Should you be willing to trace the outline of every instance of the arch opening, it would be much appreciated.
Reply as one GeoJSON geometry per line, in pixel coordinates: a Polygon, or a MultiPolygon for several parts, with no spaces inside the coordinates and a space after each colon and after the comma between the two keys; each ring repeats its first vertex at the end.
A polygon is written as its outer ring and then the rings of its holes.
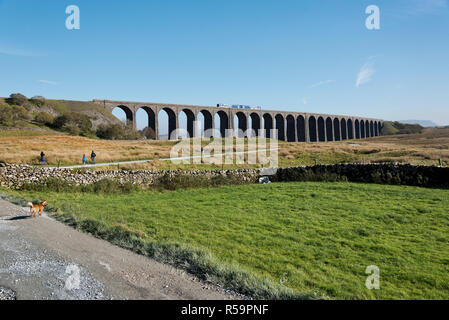
{"type": "Polygon", "coordinates": [[[167,107],[163,107],[159,112],[158,117],[158,122],[159,126],[157,134],[160,140],[175,140],[179,137],[175,137],[174,134],[177,127],[177,116],[175,112],[171,109],[167,107]]]}
{"type": "Polygon", "coordinates": [[[343,119],[345,118],[341,119],[341,140],[347,140],[347,123],[345,119],[343,119]]]}
{"type": "Polygon", "coordinates": [[[251,123],[251,130],[252,128],[251,136],[253,136],[257,137],[262,134],[261,133],[260,131],[261,129],[261,120],[260,116],[256,113],[251,113],[250,117],[251,123]]]}
{"type": "Polygon", "coordinates": [[[234,117],[234,124],[235,132],[234,134],[236,137],[243,138],[246,136],[248,127],[248,121],[246,115],[242,112],[237,112],[234,117]]]}
{"type": "Polygon", "coordinates": [[[306,142],[305,122],[305,118],[301,115],[299,115],[296,122],[297,130],[297,141],[300,142],[306,142]]]}
{"type": "Polygon", "coordinates": [[[363,140],[366,136],[365,122],[362,119],[360,122],[361,133],[361,137],[363,140]]]}
{"type": "Polygon", "coordinates": [[[353,123],[352,119],[348,119],[347,123],[348,131],[348,139],[354,139],[354,136],[353,123]]]}
{"type": "Polygon", "coordinates": [[[156,116],[154,110],[151,108],[146,106],[142,106],[144,107],[141,107],[137,110],[136,115],[137,129],[145,132],[145,136],[149,139],[156,139],[157,135],[156,134],[156,116]]]}
{"type": "Polygon", "coordinates": [[[332,121],[331,118],[328,117],[326,120],[326,133],[327,141],[332,141],[334,140],[333,131],[332,121]]]}
{"type": "Polygon", "coordinates": [[[284,118],[282,115],[278,114],[275,117],[276,129],[278,133],[278,140],[283,141],[285,141],[285,127],[284,118]]]}
{"type": "Polygon", "coordinates": [[[216,129],[219,128],[220,136],[224,138],[225,136],[226,138],[226,130],[230,129],[229,128],[229,121],[227,113],[221,110],[217,112],[215,116],[215,127],[216,129]]]}
{"type": "Polygon", "coordinates": [[[321,142],[325,142],[326,140],[325,126],[324,119],[321,117],[319,117],[318,120],[318,140],[321,142]]]}
{"type": "Polygon", "coordinates": [[[317,130],[317,122],[315,117],[314,116],[310,116],[308,120],[309,124],[309,138],[311,142],[316,142],[318,141],[317,130]]]}
{"type": "Polygon", "coordinates": [[[128,107],[124,105],[118,105],[112,110],[112,114],[117,118],[125,125],[133,125],[134,119],[132,110],[128,107]]]}
{"type": "Polygon", "coordinates": [[[292,115],[288,115],[286,118],[287,126],[287,141],[290,142],[296,142],[295,122],[295,118],[292,115]]]}
{"type": "Polygon", "coordinates": [[[335,141],[339,141],[341,140],[340,127],[340,120],[339,122],[338,118],[335,118],[333,122],[334,128],[334,133],[335,141]]]}
{"type": "Polygon", "coordinates": [[[271,138],[271,131],[273,128],[273,119],[271,115],[269,114],[265,114],[263,115],[264,129],[265,137],[267,138],[271,138]]]}

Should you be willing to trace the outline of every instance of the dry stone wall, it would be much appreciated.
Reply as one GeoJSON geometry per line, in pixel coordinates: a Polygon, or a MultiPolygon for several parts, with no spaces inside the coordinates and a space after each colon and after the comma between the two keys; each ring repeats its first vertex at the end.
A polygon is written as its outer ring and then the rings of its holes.
{"type": "MultiPolygon", "coordinates": [[[[270,180],[279,182],[294,181],[324,181],[345,180],[353,182],[364,182],[373,183],[396,184],[430,187],[449,188],[449,167],[403,165],[397,164],[340,164],[336,165],[321,165],[310,167],[302,167],[284,168],[276,170],[274,174],[270,176],[270,180]]],[[[130,182],[136,185],[150,185],[157,179],[166,174],[170,176],[187,175],[193,179],[197,176],[212,178],[216,176],[232,177],[250,183],[257,183],[263,172],[259,169],[223,170],[164,171],[140,170],[107,170],[109,171],[78,169],[61,169],[45,167],[37,167],[25,165],[16,165],[0,164],[0,186],[15,189],[19,189],[23,184],[44,182],[50,178],[58,178],[75,185],[88,185],[104,179],[116,179],[122,183],[130,182]]]]}

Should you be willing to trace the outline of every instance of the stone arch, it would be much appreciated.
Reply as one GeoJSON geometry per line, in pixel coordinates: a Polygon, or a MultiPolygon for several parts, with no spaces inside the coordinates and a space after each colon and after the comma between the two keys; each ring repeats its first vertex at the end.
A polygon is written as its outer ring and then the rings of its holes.
{"type": "MultiPolygon", "coordinates": [[[[178,138],[174,136],[174,134],[177,128],[177,114],[171,108],[167,107],[163,107],[159,112],[159,115],[162,110],[165,111],[168,117],[168,133],[167,131],[168,136],[167,139],[170,140],[175,140],[178,138]]],[[[160,139],[159,135],[159,129],[157,134],[160,139]]]]}
{"type": "Polygon", "coordinates": [[[370,135],[371,137],[375,137],[376,136],[375,133],[374,128],[374,124],[372,120],[370,122],[370,135]]]}
{"type": "Polygon", "coordinates": [[[314,116],[310,116],[308,120],[309,126],[309,136],[310,142],[316,142],[318,141],[317,128],[317,122],[315,117],[314,116]]]}
{"type": "Polygon", "coordinates": [[[238,123],[237,129],[238,127],[239,131],[238,137],[242,138],[246,136],[247,134],[248,125],[247,116],[242,112],[237,112],[236,115],[238,123]]]}
{"type": "Polygon", "coordinates": [[[261,123],[261,119],[258,113],[252,113],[250,114],[251,122],[251,127],[252,131],[251,136],[256,136],[256,137],[260,135],[261,123]]]}
{"type": "Polygon", "coordinates": [[[285,139],[289,142],[296,142],[295,122],[295,120],[294,116],[290,115],[289,114],[286,118],[287,130],[287,139],[285,139]]]}
{"type": "Polygon", "coordinates": [[[199,136],[203,136],[206,138],[212,138],[213,136],[213,131],[212,133],[213,127],[213,118],[212,113],[205,109],[203,109],[198,113],[202,115],[204,120],[203,125],[204,130],[202,133],[201,130],[199,136]]]}
{"type": "Polygon", "coordinates": [[[341,141],[340,124],[340,122],[338,118],[334,118],[333,124],[334,128],[334,140],[337,141],[341,141]]]}
{"type": "Polygon", "coordinates": [[[368,138],[370,137],[370,130],[369,121],[367,120],[365,120],[365,127],[366,133],[365,137],[368,138]]]}
{"type": "Polygon", "coordinates": [[[300,114],[297,118],[296,122],[297,140],[299,142],[306,142],[306,138],[305,123],[305,118],[301,115],[300,114]]]}
{"type": "Polygon", "coordinates": [[[361,137],[360,123],[358,119],[356,119],[355,122],[355,137],[356,139],[360,139],[361,137]]]}
{"type": "Polygon", "coordinates": [[[361,137],[362,139],[366,138],[366,136],[365,121],[363,120],[360,121],[361,137]]]}
{"type": "Polygon", "coordinates": [[[265,137],[267,138],[271,138],[271,131],[273,128],[273,119],[271,115],[272,114],[266,113],[264,114],[263,115],[264,129],[265,137]]]}
{"type": "Polygon", "coordinates": [[[333,132],[332,119],[329,117],[327,117],[326,120],[326,135],[327,141],[333,141],[334,139],[333,132]]]}
{"type": "Polygon", "coordinates": [[[323,117],[320,116],[318,119],[318,140],[321,142],[325,142],[326,140],[325,125],[323,117]]]}
{"type": "Polygon", "coordinates": [[[353,138],[354,140],[354,134],[353,123],[352,119],[348,119],[347,123],[348,135],[348,139],[352,140],[353,138]]]}
{"type": "Polygon", "coordinates": [[[133,111],[127,106],[123,105],[119,105],[115,107],[114,107],[112,111],[116,108],[118,108],[122,110],[125,113],[126,117],[126,125],[132,124],[133,126],[135,119],[134,121],[134,116],[133,111]]]}
{"type": "Polygon", "coordinates": [[[382,123],[380,122],[378,122],[378,131],[380,137],[382,134],[382,123]]]}
{"type": "Polygon", "coordinates": [[[341,140],[346,140],[348,139],[347,134],[347,124],[346,119],[342,118],[341,121],[341,140]]]}
{"type": "Polygon", "coordinates": [[[281,114],[277,114],[275,117],[276,128],[277,130],[278,136],[278,140],[285,141],[285,123],[284,118],[281,114]]]}
{"type": "Polygon", "coordinates": [[[147,115],[148,119],[148,122],[146,126],[147,127],[151,129],[154,135],[154,139],[158,138],[157,137],[156,130],[156,115],[153,109],[149,107],[145,106],[141,106],[136,112],[136,114],[141,109],[145,111],[147,115]]]}
{"type": "Polygon", "coordinates": [[[194,122],[195,124],[195,115],[193,111],[189,109],[182,109],[182,111],[186,116],[187,119],[186,130],[188,134],[188,138],[192,138],[195,137],[194,122]]]}
{"type": "Polygon", "coordinates": [[[220,124],[219,129],[221,137],[226,137],[226,130],[230,129],[229,122],[229,117],[227,113],[222,110],[221,110],[217,112],[217,114],[219,117],[219,122],[220,124]]]}

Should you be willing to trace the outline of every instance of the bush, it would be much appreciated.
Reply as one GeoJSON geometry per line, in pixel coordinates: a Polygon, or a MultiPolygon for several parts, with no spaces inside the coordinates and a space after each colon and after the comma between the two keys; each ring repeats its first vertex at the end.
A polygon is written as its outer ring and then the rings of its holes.
{"type": "Polygon", "coordinates": [[[22,106],[28,101],[28,98],[25,96],[19,93],[13,93],[15,94],[11,94],[6,100],[7,103],[11,105],[15,105],[22,106]]]}
{"type": "Polygon", "coordinates": [[[209,178],[203,175],[196,175],[194,176],[186,174],[182,174],[166,172],[166,173],[158,178],[153,182],[152,187],[158,189],[172,190],[192,188],[201,188],[222,186],[229,185],[235,185],[248,184],[253,182],[251,181],[243,179],[234,175],[229,175],[225,176],[219,175],[209,178]]]}
{"type": "Polygon", "coordinates": [[[5,103],[0,103],[0,124],[6,126],[12,126],[12,107],[9,105],[5,103]]]}
{"type": "Polygon", "coordinates": [[[81,134],[82,135],[88,135],[92,134],[92,123],[88,116],[80,113],[74,112],[69,112],[55,118],[53,124],[55,128],[69,133],[75,135],[81,134]]]}
{"type": "Polygon", "coordinates": [[[120,124],[116,124],[106,125],[103,124],[98,127],[96,134],[99,138],[113,140],[120,139],[124,134],[124,126],[120,124]]]}
{"type": "Polygon", "coordinates": [[[30,97],[29,101],[36,106],[40,108],[40,107],[44,106],[46,101],[44,97],[40,96],[35,96],[31,98],[30,97]]]}
{"type": "Polygon", "coordinates": [[[4,125],[5,126],[15,126],[19,121],[24,120],[29,120],[30,116],[28,112],[24,107],[16,105],[9,105],[4,103],[0,103],[0,124],[4,125]]]}
{"type": "Polygon", "coordinates": [[[65,124],[60,129],[65,132],[69,133],[70,135],[77,136],[80,134],[80,128],[74,123],[70,122],[65,124]]]}
{"type": "Polygon", "coordinates": [[[54,117],[50,114],[47,112],[42,111],[42,112],[37,113],[34,118],[34,120],[42,124],[47,125],[52,125],[54,121],[54,117]]]}
{"type": "Polygon", "coordinates": [[[156,134],[154,130],[150,127],[145,127],[142,131],[142,135],[147,139],[156,139],[156,134]]]}
{"type": "Polygon", "coordinates": [[[36,183],[25,183],[18,189],[21,190],[43,192],[78,192],[87,193],[108,194],[129,193],[135,190],[138,190],[136,186],[129,182],[121,183],[120,181],[112,179],[103,179],[91,184],[78,186],[65,180],[58,178],[49,178],[44,181],[36,183]]]}
{"type": "Polygon", "coordinates": [[[125,126],[122,124],[115,123],[117,124],[103,125],[105,124],[99,126],[96,132],[96,134],[99,138],[111,140],[136,140],[142,138],[142,133],[136,130],[130,125],[125,126]]]}

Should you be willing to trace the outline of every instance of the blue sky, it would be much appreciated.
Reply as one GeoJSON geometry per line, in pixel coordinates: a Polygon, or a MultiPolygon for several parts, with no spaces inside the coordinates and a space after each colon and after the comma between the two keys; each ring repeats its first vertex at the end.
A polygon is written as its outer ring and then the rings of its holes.
{"type": "Polygon", "coordinates": [[[28,96],[41,95],[50,98],[82,100],[105,99],[210,105],[219,103],[259,105],[267,109],[273,109],[355,115],[393,120],[428,119],[440,124],[449,124],[449,5],[447,0],[388,0],[383,1],[325,0],[256,0],[186,0],[108,1],[0,0],[0,96],[6,96],[13,92],[20,92],[28,96]],[[365,27],[365,7],[376,4],[381,10],[381,30],[371,31],[365,27]],[[81,10],[81,30],[67,30],[65,7],[76,4],[81,10]]]}

